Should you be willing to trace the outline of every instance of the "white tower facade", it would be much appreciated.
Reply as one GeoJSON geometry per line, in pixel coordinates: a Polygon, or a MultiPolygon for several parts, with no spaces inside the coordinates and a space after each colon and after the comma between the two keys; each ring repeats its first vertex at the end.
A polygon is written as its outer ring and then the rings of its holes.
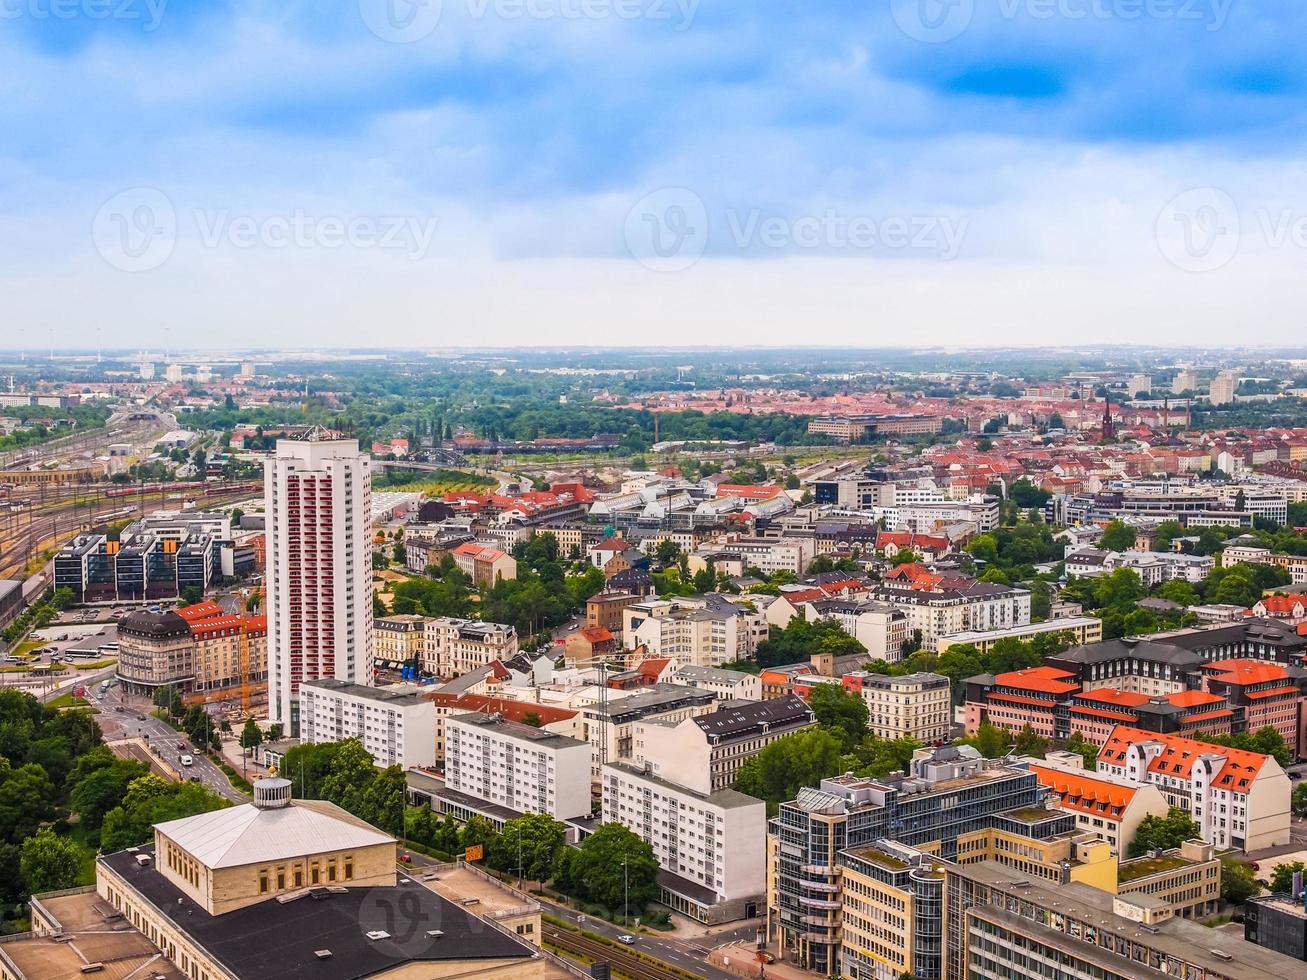
{"type": "Polygon", "coordinates": [[[360,684],[373,684],[373,612],[370,460],[353,440],[296,441],[278,439],[275,457],[265,462],[266,558],[266,594],[268,621],[269,718],[296,730],[299,683],[325,676],[360,684]]]}

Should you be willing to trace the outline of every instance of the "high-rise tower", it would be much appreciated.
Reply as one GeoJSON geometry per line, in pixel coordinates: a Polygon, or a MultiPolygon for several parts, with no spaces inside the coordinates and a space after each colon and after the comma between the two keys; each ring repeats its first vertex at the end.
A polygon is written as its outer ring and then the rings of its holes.
{"type": "Polygon", "coordinates": [[[354,440],[278,440],[275,457],[265,462],[266,557],[266,588],[268,623],[269,712],[271,720],[286,724],[292,734],[296,731],[299,683],[326,676],[367,685],[373,682],[370,461],[354,440]]]}

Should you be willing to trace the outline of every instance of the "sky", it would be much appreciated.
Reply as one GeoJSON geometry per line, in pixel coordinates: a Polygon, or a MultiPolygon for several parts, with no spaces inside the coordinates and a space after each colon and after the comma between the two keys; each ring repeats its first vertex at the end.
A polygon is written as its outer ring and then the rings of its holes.
{"type": "Polygon", "coordinates": [[[449,346],[560,344],[860,345],[1137,343],[1280,344],[1302,339],[1307,259],[1305,5],[1274,0],[154,0],[0,0],[0,347],[449,346]]]}

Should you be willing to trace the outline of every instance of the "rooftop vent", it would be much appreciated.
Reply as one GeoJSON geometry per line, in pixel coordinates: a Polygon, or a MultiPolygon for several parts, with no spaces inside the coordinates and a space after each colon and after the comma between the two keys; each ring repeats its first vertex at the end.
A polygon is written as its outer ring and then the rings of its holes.
{"type": "Polygon", "coordinates": [[[390,934],[383,930],[373,930],[366,933],[367,938],[374,941],[384,940],[390,938],[390,934]]]}
{"type": "Polygon", "coordinates": [[[1213,956],[1224,961],[1231,961],[1235,958],[1231,954],[1219,949],[1212,949],[1210,951],[1213,956]]]}
{"type": "Polygon", "coordinates": [[[254,792],[253,801],[254,805],[261,809],[271,809],[289,806],[291,799],[291,781],[281,778],[271,777],[256,781],[253,788],[254,792]]]}
{"type": "Polygon", "coordinates": [[[443,938],[444,932],[439,929],[434,929],[430,930],[427,930],[426,934],[428,938],[435,939],[443,938]]]}
{"type": "Polygon", "coordinates": [[[103,962],[93,962],[83,965],[80,969],[80,973],[85,974],[90,974],[104,971],[105,968],[103,962]]]}
{"type": "Polygon", "coordinates": [[[142,867],[147,867],[151,865],[153,858],[148,854],[139,853],[135,855],[135,862],[142,867]]]}
{"type": "Polygon", "coordinates": [[[331,958],[333,954],[330,949],[319,949],[314,951],[315,957],[321,960],[326,960],[331,958]]]}

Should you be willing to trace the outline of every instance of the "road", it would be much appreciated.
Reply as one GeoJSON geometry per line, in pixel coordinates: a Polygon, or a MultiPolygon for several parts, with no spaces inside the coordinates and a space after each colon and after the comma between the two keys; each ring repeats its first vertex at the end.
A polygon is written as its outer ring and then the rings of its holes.
{"type": "Polygon", "coordinates": [[[188,738],[149,713],[151,709],[144,699],[132,697],[124,701],[120,686],[114,685],[102,698],[97,688],[90,692],[89,699],[101,709],[97,718],[105,734],[106,742],[135,736],[145,740],[178,774],[190,779],[194,777],[211,791],[235,803],[249,802],[249,798],[234,788],[219,768],[206,757],[194,751],[188,738]],[[179,756],[184,753],[192,755],[193,765],[189,768],[181,766],[179,756]]]}

